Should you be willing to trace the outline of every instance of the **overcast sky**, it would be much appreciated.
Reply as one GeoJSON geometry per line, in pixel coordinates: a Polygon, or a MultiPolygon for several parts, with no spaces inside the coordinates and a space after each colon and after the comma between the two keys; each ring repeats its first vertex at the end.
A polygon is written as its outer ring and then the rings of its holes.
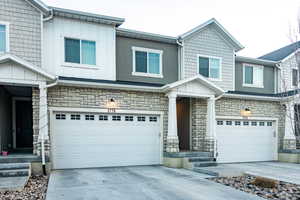
{"type": "Polygon", "coordinates": [[[246,48],[238,53],[240,55],[254,57],[259,56],[281,47],[290,43],[289,34],[290,27],[296,27],[296,23],[300,4],[300,0],[200,0],[43,0],[47,5],[96,13],[99,14],[125,18],[125,23],[120,27],[173,36],[177,36],[214,17],[246,48]]]}

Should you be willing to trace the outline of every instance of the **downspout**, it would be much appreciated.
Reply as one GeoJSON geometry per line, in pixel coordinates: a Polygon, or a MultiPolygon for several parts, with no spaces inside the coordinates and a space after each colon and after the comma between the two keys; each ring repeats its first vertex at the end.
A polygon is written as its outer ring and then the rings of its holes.
{"type": "MultiPolygon", "coordinates": [[[[46,162],[45,147],[45,141],[44,132],[41,136],[41,152],[42,156],[41,154],[42,158],[42,170],[44,175],[47,175],[46,168],[46,162]]],[[[56,78],[55,82],[47,85],[46,84],[45,88],[40,88],[43,89],[48,89],[48,88],[56,86],[58,83],[58,78],[56,78]]],[[[49,123],[50,122],[48,122],[47,127],[49,123]]],[[[48,135],[48,132],[47,133],[48,135]]]]}
{"type": "Polygon", "coordinates": [[[176,43],[177,43],[179,47],[178,48],[178,61],[179,68],[178,71],[179,69],[178,73],[179,71],[178,76],[179,74],[178,79],[179,80],[183,79],[183,73],[182,75],[183,67],[183,49],[184,45],[181,39],[182,38],[178,38],[176,41],[176,43]]]}
{"type": "Polygon", "coordinates": [[[50,15],[47,17],[43,19],[43,22],[49,21],[49,20],[53,19],[54,13],[53,14],[53,9],[50,10],[50,15]]]}

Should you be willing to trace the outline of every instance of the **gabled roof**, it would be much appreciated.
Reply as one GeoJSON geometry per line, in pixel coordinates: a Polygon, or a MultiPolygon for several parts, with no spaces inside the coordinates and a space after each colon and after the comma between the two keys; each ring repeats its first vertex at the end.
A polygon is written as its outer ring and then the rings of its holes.
{"type": "Polygon", "coordinates": [[[244,46],[239,43],[222,25],[214,18],[211,19],[200,25],[185,33],[178,37],[184,39],[188,37],[194,33],[199,31],[205,28],[210,25],[215,25],[218,31],[220,31],[225,38],[227,40],[235,47],[235,51],[238,51],[244,48],[244,46]]]}
{"type": "Polygon", "coordinates": [[[124,18],[120,18],[116,17],[102,15],[85,12],[72,10],[63,8],[51,7],[50,7],[53,11],[55,16],[59,16],[73,19],[84,20],[90,22],[100,23],[105,24],[113,25],[117,27],[121,25],[125,20],[124,18]]]}
{"type": "Polygon", "coordinates": [[[46,15],[47,15],[49,14],[51,10],[46,4],[39,0],[24,0],[31,4],[42,12],[46,15]]]}
{"type": "Polygon", "coordinates": [[[201,75],[196,75],[196,76],[189,78],[185,79],[169,84],[166,85],[161,88],[165,91],[170,90],[172,89],[180,86],[193,81],[197,81],[204,86],[212,90],[219,96],[225,93],[225,91],[224,90],[213,83],[209,81],[204,77],[201,75]]]}
{"type": "Polygon", "coordinates": [[[300,41],[296,42],[281,48],[264,55],[258,58],[261,59],[262,59],[274,61],[280,61],[284,59],[293,53],[298,49],[300,48],[300,41]]]}
{"type": "Polygon", "coordinates": [[[37,73],[49,79],[54,80],[57,78],[53,75],[45,71],[41,68],[34,65],[24,60],[23,59],[13,55],[9,54],[4,54],[0,56],[0,63],[4,63],[10,61],[12,61],[21,65],[32,71],[37,73]]]}

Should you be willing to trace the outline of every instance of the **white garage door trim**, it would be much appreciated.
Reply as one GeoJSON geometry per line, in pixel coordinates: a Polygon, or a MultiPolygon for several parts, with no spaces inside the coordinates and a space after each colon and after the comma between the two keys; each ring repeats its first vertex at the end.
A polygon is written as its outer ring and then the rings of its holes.
{"type": "MultiPolygon", "coordinates": [[[[116,113],[109,113],[107,109],[103,109],[85,108],[79,108],[59,107],[49,107],[50,115],[50,138],[52,142],[53,140],[52,135],[53,126],[55,118],[55,114],[54,113],[58,112],[62,112],[73,113],[71,112],[78,113],[93,113],[102,114],[100,113],[107,114],[133,114],[154,115],[158,115],[160,120],[160,164],[164,163],[163,162],[163,134],[164,130],[163,129],[164,125],[163,122],[164,116],[164,112],[162,111],[153,111],[137,110],[133,110],[117,109],[116,113]]],[[[51,167],[53,168],[54,167],[53,162],[53,148],[51,148],[50,153],[51,167]]]]}
{"type": "MultiPolygon", "coordinates": [[[[239,116],[216,116],[216,121],[219,120],[246,120],[261,121],[259,120],[266,121],[271,121],[275,123],[275,130],[276,134],[275,141],[275,153],[274,160],[278,160],[278,137],[279,139],[278,123],[279,119],[278,118],[264,117],[247,117],[247,118],[239,116]]],[[[218,140],[218,135],[216,135],[216,140],[218,140]]]]}

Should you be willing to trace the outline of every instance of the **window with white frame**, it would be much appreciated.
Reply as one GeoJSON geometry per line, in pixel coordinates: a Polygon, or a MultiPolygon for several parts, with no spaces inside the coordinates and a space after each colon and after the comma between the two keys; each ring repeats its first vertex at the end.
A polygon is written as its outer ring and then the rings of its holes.
{"type": "Polygon", "coordinates": [[[132,47],[133,53],[133,75],[142,76],[148,76],[153,77],[162,78],[163,74],[162,73],[162,57],[163,51],[159,50],[150,49],[137,47],[132,47]]]}
{"type": "Polygon", "coordinates": [[[216,57],[212,57],[208,56],[198,55],[198,68],[199,74],[203,75],[203,76],[214,79],[221,79],[221,58],[216,57]]]}
{"type": "Polygon", "coordinates": [[[296,69],[292,69],[292,86],[298,86],[298,70],[296,69]]]}
{"type": "Polygon", "coordinates": [[[243,64],[243,86],[250,87],[264,87],[263,79],[264,73],[264,67],[259,65],[243,64]]]}
{"type": "Polygon", "coordinates": [[[65,38],[64,40],[65,52],[65,62],[69,63],[73,63],[91,65],[96,65],[96,42],[94,41],[82,40],[69,38],[65,38]]]}
{"type": "Polygon", "coordinates": [[[1,24],[0,22],[0,52],[7,52],[9,51],[8,46],[8,41],[9,43],[8,39],[9,39],[8,33],[9,29],[8,24],[1,24]]]}

